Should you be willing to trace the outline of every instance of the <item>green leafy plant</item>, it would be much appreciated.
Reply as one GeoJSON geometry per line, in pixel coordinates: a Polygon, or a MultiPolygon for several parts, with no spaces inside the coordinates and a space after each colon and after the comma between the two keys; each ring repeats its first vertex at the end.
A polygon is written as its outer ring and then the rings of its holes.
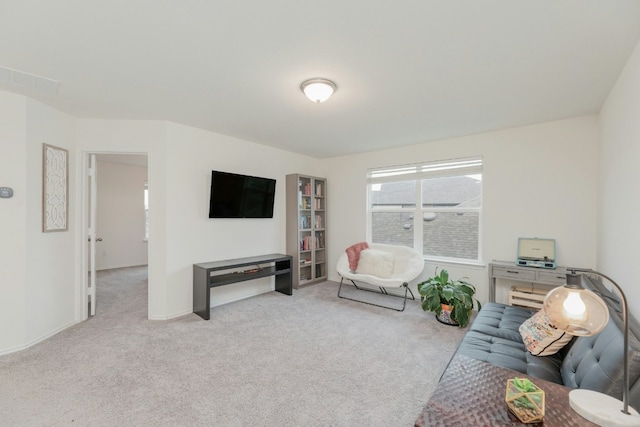
{"type": "MultiPolygon", "coordinates": [[[[514,385],[520,392],[525,393],[530,393],[535,392],[539,390],[535,385],[535,384],[528,379],[515,377],[513,380],[514,385]]],[[[533,403],[525,396],[523,396],[514,400],[515,404],[529,409],[537,409],[541,404],[541,397],[538,395],[531,395],[530,398],[535,403],[533,403]]]]}
{"type": "Polygon", "coordinates": [[[457,280],[451,280],[447,271],[443,268],[438,275],[438,268],[436,268],[434,276],[417,285],[418,291],[421,296],[423,310],[434,312],[439,317],[442,311],[441,304],[449,305],[453,307],[450,318],[462,327],[467,325],[474,307],[474,299],[476,302],[479,311],[481,308],[481,304],[478,300],[473,298],[476,291],[475,287],[462,278],[457,280]]]}
{"type": "Polygon", "coordinates": [[[513,403],[517,406],[532,410],[537,410],[542,408],[543,403],[542,396],[542,392],[533,382],[528,379],[515,377],[513,380],[513,385],[517,390],[518,393],[528,393],[513,400],[513,403]]]}

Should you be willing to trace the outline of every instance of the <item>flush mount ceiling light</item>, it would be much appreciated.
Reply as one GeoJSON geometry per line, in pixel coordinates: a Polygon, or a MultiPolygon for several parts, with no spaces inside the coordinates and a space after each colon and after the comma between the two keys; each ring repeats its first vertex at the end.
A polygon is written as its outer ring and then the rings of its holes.
{"type": "Polygon", "coordinates": [[[336,84],[328,79],[318,78],[315,78],[304,81],[301,85],[301,89],[310,100],[317,103],[323,102],[327,100],[334,92],[337,88],[336,84]]]}

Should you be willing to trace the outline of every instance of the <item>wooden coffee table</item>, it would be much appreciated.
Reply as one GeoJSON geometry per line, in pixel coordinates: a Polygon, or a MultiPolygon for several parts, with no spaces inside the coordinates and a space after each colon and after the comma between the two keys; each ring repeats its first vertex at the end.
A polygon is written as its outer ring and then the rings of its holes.
{"type": "Polygon", "coordinates": [[[566,427],[573,426],[582,427],[595,425],[582,417],[570,408],[568,394],[571,389],[562,385],[525,375],[516,371],[500,367],[457,354],[451,361],[432,396],[414,424],[418,427],[451,426],[523,426],[566,427]],[[543,423],[523,424],[509,411],[505,402],[506,380],[515,377],[528,378],[545,391],[545,415],[543,423]]]}

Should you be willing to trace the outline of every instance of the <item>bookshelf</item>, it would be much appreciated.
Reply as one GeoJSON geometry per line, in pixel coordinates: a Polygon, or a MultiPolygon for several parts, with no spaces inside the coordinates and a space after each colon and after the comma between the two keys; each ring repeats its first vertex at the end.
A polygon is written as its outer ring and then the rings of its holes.
{"type": "Polygon", "coordinates": [[[327,279],[326,230],[326,179],[298,174],[291,174],[286,176],[286,214],[287,254],[292,256],[293,284],[294,288],[322,281],[327,279]]]}

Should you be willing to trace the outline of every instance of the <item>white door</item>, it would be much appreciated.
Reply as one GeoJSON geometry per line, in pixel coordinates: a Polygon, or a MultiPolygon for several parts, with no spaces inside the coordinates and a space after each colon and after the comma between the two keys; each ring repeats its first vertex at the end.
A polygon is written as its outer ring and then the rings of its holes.
{"type": "Polygon", "coordinates": [[[89,273],[87,291],[86,293],[87,297],[83,306],[88,307],[88,316],[95,316],[96,302],[96,244],[98,240],[96,233],[97,201],[97,168],[96,155],[90,154],[88,161],[88,190],[89,194],[88,213],[88,225],[87,232],[89,273]]]}
{"type": "MultiPolygon", "coordinates": [[[[98,245],[103,239],[97,236],[98,226],[97,222],[98,196],[98,173],[97,160],[117,156],[130,158],[135,157],[131,164],[147,166],[147,158],[145,153],[143,163],[136,159],[143,155],[136,153],[103,153],[97,154],[85,153],[83,161],[84,178],[82,184],[83,203],[82,228],[85,232],[82,238],[82,275],[81,296],[80,300],[82,320],[95,315],[97,308],[97,279],[96,272],[97,262],[101,259],[96,256],[98,245]]],[[[107,176],[103,174],[103,181],[107,176]]]]}

